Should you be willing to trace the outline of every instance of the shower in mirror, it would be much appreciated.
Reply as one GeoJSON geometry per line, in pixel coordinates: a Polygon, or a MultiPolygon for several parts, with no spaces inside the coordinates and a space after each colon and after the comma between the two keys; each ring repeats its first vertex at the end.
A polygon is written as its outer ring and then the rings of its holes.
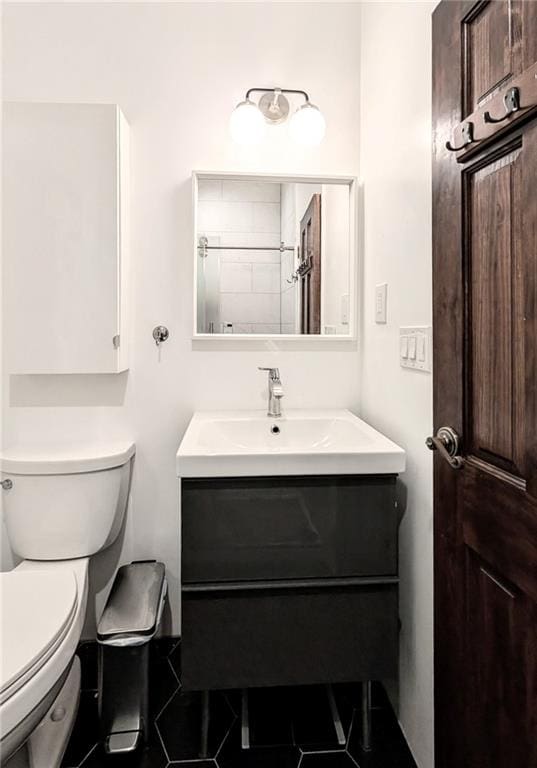
{"type": "Polygon", "coordinates": [[[354,331],[355,218],[355,182],[354,178],[284,177],[194,173],[195,215],[195,337],[231,334],[238,336],[260,335],[271,336],[331,335],[352,336],[354,331]]]}

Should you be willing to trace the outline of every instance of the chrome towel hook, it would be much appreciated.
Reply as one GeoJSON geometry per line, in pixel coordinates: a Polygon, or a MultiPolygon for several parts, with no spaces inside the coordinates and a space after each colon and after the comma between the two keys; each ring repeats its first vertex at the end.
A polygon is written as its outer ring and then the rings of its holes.
{"type": "Polygon", "coordinates": [[[463,142],[460,146],[453,146],[452,141],[447,141],[445,145],[447,150],[451,152],[456,152],[460,151],[469,145],[474,142],[473,129],[473,123],[468,121],[461,126],[461,131],[463,142]]]}
{"type": "Polygon", "coordinates": [[[499,118],[492,117],[489,111],[484,112],[483,118],[485,123],[493,124],[502,122],[520,110],[520,93],[518,87],[512,87],[504,95],[503,99],[505,110],[505,114],[499,118]]]}
{"type": "Polygon", "coordinates": [[[165,326],[159,325],[154,328],[152,334],[153,338],[155,341],[157,347],[159,347],[161,343],[165,342],[169,337],[169,331],[165,326]]]}

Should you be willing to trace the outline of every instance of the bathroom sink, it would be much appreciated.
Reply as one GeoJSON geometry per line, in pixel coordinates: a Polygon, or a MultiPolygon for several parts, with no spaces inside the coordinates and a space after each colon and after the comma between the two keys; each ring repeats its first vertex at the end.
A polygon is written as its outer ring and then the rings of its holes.
{"type": "Polygon", "coordinates": [[[279,475],[396,474],[405,470],[405,451],[347,410],[288,410],[280,419],[269,418],[264,411],[196,412],[192,418],[177,452],[176,466],[178,477],[226,477],[279,475]]]}

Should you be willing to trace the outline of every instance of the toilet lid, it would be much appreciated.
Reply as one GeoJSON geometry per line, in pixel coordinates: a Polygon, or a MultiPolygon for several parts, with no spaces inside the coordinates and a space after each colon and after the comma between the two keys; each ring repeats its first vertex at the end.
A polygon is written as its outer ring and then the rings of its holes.
{"type": "Polygon", "coordinates": [[[2,617],[0,678],[1,686],[0,698],[2,702],[16,691],[26,679],[44,664],[61,642],[73,621],[77,604],[77,583],[74,573],[65,568],[57,572],[45,571],[14,571],[0,574],[0,601],[2,617]]]}

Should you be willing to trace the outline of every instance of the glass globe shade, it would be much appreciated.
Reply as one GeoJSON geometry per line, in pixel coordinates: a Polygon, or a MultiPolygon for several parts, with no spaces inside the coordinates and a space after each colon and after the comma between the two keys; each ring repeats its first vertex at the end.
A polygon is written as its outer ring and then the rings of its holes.
{"type": "Polygon", "coordinates": [[[246,100],[239,103],[232,113],[230,119],[230,132],[232,137],[237,143],[244,144],[258,144],[262,139],[265,132],[265,121],[263,116],[258,107],[251,100],[246,100]]]}
{"type": "Polygon", "coordinates": [[[326,125],[324,117],[319,109],[314,105],[308,102],[298,109],[291,117],[289,128],[290,133],[293,139],[298,143],[310,146],[314,146],[320,144],[325,135],[326,125]]]}

